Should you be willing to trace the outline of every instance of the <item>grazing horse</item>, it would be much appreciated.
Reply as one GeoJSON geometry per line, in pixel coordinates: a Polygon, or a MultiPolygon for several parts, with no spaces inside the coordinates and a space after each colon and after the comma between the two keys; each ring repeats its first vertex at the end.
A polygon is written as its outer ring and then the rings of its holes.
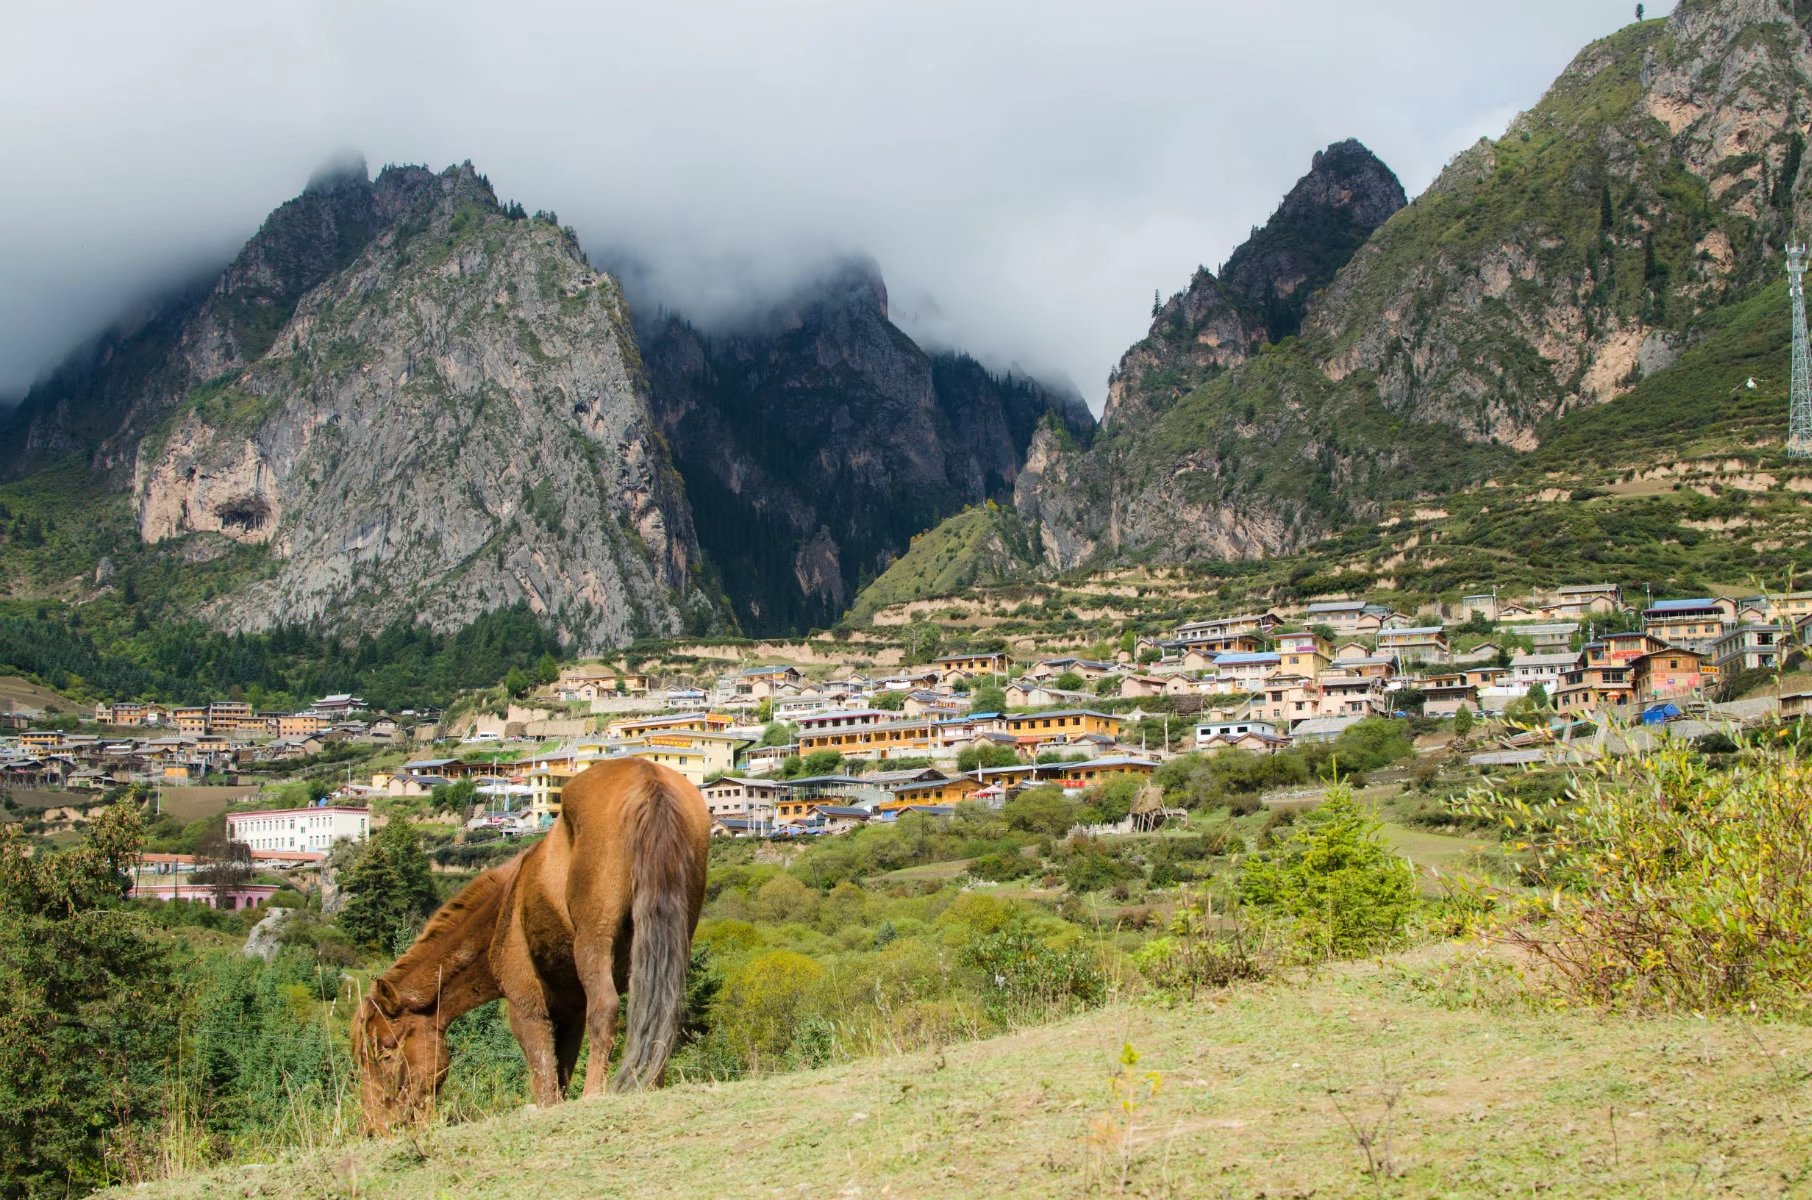
{"type": "Polygon", "coordinates": [[[699,791],[672,770],[636,758],[598,763],[566,782],[561,813],[545,840],[476,879],[433,915],[411,948],[372,985],[353,1018],[353,1049],[361,1069],[361,1098],[368,1131],[375,1133],[424,1117],[448,1069],[444,1030],[455,1017],[495,998],[507,999],[509,1022],[528,1062],[533,1102],[548,1106],[563,1099],[587,1031],[593,1044],[582,1094],[589,1097],[604,1089],[623,991],[630,991],[626,1045],[611,1091],[658,1086],[681,1027],[692,937],[703,901],[709,838],[709,816],[699,791]]]}

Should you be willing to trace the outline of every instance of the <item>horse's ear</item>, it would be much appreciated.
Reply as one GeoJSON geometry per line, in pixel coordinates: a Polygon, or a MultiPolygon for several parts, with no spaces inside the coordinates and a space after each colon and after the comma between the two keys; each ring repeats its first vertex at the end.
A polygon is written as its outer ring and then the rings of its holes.
{"type": "Polygon", "coordinates": [[[369,995],[376,1007],[387,1016],[394,1015],[400,1008],[400,996],[394,985],[384,977],[380,976],[372,981],[369,995]]]}

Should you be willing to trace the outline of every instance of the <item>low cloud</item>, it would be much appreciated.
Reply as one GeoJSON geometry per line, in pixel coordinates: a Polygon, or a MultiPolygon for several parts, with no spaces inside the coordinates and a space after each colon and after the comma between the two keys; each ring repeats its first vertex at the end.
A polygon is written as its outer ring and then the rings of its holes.
{"type": "Polygon", "coordinates": [[[698,311],[726,311],[852,252],[882,265],[898,321],[929,343],[963,346],[989,362],[1069,377],[1098,406],[1108,368],[1145,327],[1152,292],[1179,288],[1197,263],[1215,267],[1305,169],[1314,150],[1349,135],[1368,143],[1416,193],[1452,155],[1529,104],[1582,45],[1628,19],[1628,5],[1600,0],[1473,6],[1418,0],[1380,6],[1312,0],[1286,5],[1185,0],[1109,5],[1052,0],[617,4],[305,1],[281,7],[203,0],[135,5],[70,2],[12,6],[0,21],[0,145],[10,182],[0,193],[0,396],[22,386],[147,289],[224,258],[325,160],[355,148],[373,163],[474,161],[504,197],[557,211],[594,253],[629,251],[646,266],[652,293],[698,311]]]}

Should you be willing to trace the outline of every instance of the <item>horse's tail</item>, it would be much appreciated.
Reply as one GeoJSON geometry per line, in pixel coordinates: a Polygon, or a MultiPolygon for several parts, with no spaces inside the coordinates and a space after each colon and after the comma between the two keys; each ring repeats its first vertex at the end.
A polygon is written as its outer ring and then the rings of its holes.
{"type": "Polygon", "coordinates": [[[631,813],[632,899],[633,936],[625,1049],[610,1089],[620,1092],[658,1086],[679,1035],[683,1019],[694,921],[694,897],[702,893],[702,864],[690,840],[681,806],[686,801],[656,773],[650,772],[641,801],[631,813]]]}

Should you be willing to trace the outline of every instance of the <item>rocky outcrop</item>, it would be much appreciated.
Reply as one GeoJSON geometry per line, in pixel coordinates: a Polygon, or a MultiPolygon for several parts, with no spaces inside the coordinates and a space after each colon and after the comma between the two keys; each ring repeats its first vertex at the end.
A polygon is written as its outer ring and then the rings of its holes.
{"type": "Polygon", "coordinates": [[[843,613],[863,583],[884,571],[916,534],[969,504],[1010,495],[1035,429],[1050,415],[1085,437],[1093,423],[1078,400],[1017,376],[994,374],[963,355],[929,355],[888,319],[886,287],[871,263],[849,263],[758,314],[707,332],[674,315],[648,321],[641,332],[657,417],[686,484],[701,539],[745,630],[763,632],[826,626],[843,613]]]}
{"type": "MultiPolygon", "coordinates": [[[[266,568],[211,607],[214,621],[238,629],[325,619],[363,629],[408,619],[450,630],[491,609],[525,601],[584,651],[710,625],[713,599],[695,584],[698,554],[684,491],[659,442],[625,302],[614,280],[588,266],[571,234],[546,221],[508,216],[470,164],[435,175],[413,168],[386,171],[368,192],[376,231],[350,264],[302,294],[255,361],[192,390],[137,447],[133,487],[142,538],[223,537],[267,547],[266,568]]],[[[249,319],[223,325],[191,324],[183,353],[204,342],[231,360],[244,354],[288,284],[314,271],[241,255],[229,293],[249,319]]]]}
{"type": "Polygon", "coordinates": [[[1635,24],[1584,49],[1537,104],[1496,141],[1482,141],[1456,157],[1422,196],[1400,210],[1383,169],[1352,142],[1328,149],[1267,225],[1215,275],[1199,271],[1189,288],[1161,307],[1150,335],[1129,351],[1115,375],[1101,434],[1087,451],[1035,447],[1015,500],[1038,525],[1047,561],[1062,566],[1118,556],[1241,557],[1279,553],[1379,512],[1385,503],[1467,486],[1537,446],[1558,417],[1611,399],[1669,365],[1705,331],[1707,315],[1779,278],[1774,247],[1795,233],[1791,217],[1808,187],[1800,163],[1812,107],[1812,49],[1805,26],[1781,0],[1683,0],[1668,19],[1635,24]]]}

